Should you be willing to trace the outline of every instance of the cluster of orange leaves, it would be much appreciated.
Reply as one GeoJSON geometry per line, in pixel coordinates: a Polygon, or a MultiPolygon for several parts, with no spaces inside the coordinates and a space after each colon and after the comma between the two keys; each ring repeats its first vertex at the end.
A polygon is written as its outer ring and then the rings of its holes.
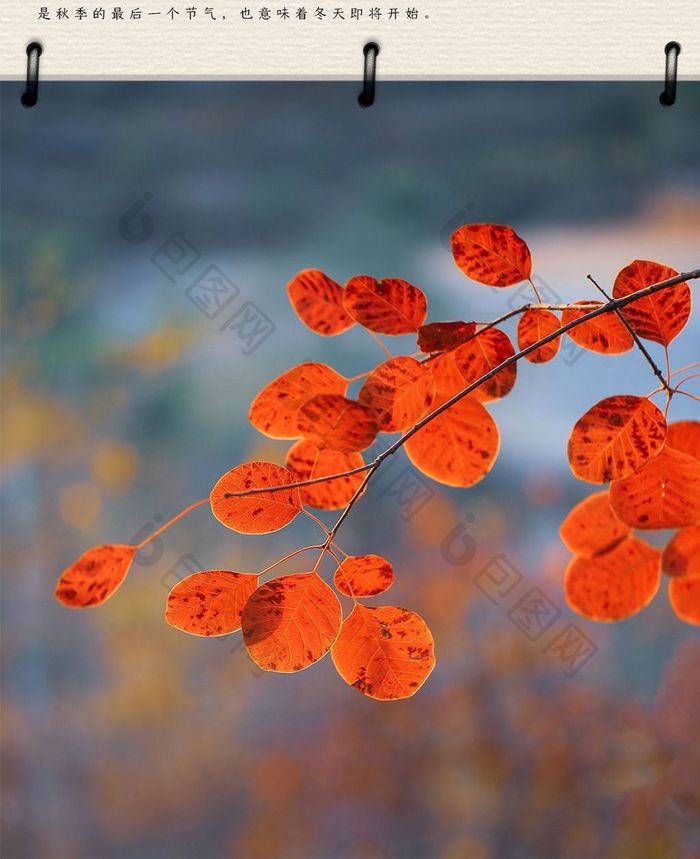
{"type": "MultiPolygon", "coordinates": [[[[490,471],[500,448],[499,430],[486,405],[512,391],[517,377],[515,360],[435,416],[433,411],[517,353],[508,335],[494,324],[459,321],[427,323],[426,294],[406,280],[359,275],[342,286],[321,271],[310,269],[298,273],[287,286],[290,303],[301,321],[316,334],[334,337],[358,325],[376,336],[415,335],[419,352],[390,358],[363,375],[350,380],[322,362],[297,365],[272,381],[253,399],[249,413],[250,424],[270,438],[291,440],[284,466],[255,460],[235,467],[219,478],[208,499],[213,515],[225,526],[242,534],[266,534],[283,528],[304,511],[323,527],[326,540],[312,569],[260,582],[260,574],[215,570],[198,572],[177,583],[167,598],[166,621],[195,636],[225,635],[241,630],[248,653],[263,670],[298,672],[330,653],[340,677],[363,693],[380,701],[409,697],[421,686],[435,665],[433,637],[421,616],[400,606],[368,606],[363,600],[386,592],[395,576],[390,561],[375,554],[340,558],[334,535],[307,508],[347,511],[363,492],[370,465],[362,457],[380,433],[408,433],[401,443],[413,465],[430,477],[449,486],[470,487],[490,471]],[[323,557],[335,560],[334,587],[354,605],[345,617],[335,590],[318,575],[323,557]],[[363,378],[357,397],[349,397],[349,386],[363,378]]],[[[593,406],[573,427],[568,450],[571,468],[579,479],[611,486],[576,506],[562,526],[562,539],[576,555],[566,573],[566,595],[573,609],[594,620],[618,620],[646,606],[660,585],[661,553],[631,534],[633,529],[681,528],[663,553],[663,570],[671,576],[671,600],[680,618],[700,623],[699,523],[700,519],[700,424],[693,421],[667,425],[665,415],[646,397],[616,395],[593,406]]],[[[618,354],[634,348],[634,334],[667,345],[685,324],[690,313],[690,289],[681,283],[572,328],[569,335],[581,347],[604,354],[618,354]]],[[[532,280],[532,257],[526,243],[509,227],[489,223],[460,226],[451,239],[455,263],[470,279],[495,288],[532,280]]],[[[138,546],[110,545],[91,549],[62,574],[55,591],[59,600],[72,608],[102,604],[124,580],[138,546]]],[[[584,300],[558,314],[540,305],[522,311],[517,327],[517,347],[523,351],[582,315],[600,303],[584,300]]],[[[659,263],[637,260],[619,272],[612,293],[617,298],[678,274],[659,263]]],[[[533,364],[551,361],[560,349],[560,336],[524,355],[533,364]]]]}

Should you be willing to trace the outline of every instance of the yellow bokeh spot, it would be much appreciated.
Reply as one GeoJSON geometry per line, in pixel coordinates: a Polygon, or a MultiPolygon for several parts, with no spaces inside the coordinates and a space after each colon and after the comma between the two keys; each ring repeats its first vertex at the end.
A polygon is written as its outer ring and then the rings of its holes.
{"type": "Polygon", "coordinates": [[[62,491],[59,501],[59,509],[62,517],[66,523],[76,528],[86,528],[94,524],[102,509],[102,501],[100,489],[93,484],[83,482],[76,482],[67,485],[62,491]]]}
{"type": "Polygon", "coordinates": [[[106,440],[99,445],[94,453],[92,463],[92,476],[95,481],[111,491],[121,493],[130,487],[135,477],[138,464],[138,455],[133,446],[125,442],[117,440],[106,440]]]}

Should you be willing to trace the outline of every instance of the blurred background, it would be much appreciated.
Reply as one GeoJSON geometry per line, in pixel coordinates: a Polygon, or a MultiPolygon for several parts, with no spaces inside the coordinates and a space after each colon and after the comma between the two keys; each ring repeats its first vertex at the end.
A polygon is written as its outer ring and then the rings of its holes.
{"type": "MultiPolygon", "coordinates": [[[[362,330],[324,340],[303,327],[288,306],[284,286],[299,269],[318,266],[340,282],[358,273],[406,278],[428,293],[430,319],[490,320],[531,298],[521,289],[495,290],[467,281],[451,260],[448,236],[462,222],[510,223],[533,249],[537,285],[546,301],[597,298],[585,275],[610,288],[616,272],[636,256],[682,269],[700,266],[700,83],[682,83],[673,109],[660,108],[657,83],[382,84],[371,110],[358,109],[355,85],[328,83],[46,83],[36,109],[21,108],[19,83],[2,84],[2,703],[3,855],[7,857],[368,857],[700,857],[700,640],[670,611],[664,583],[649,609],[618,626],[592,624],[567,610],[561,588],[568,555],[556,532],[569,508],[592,489],[571,477],[564,450],[572,423],[596,401],[613,393],[647,394],[657,384],[638,351],[609,358],[581,352],[569,340],[551,365],[520,364],[515,391],[489,407],[501,428],[501,454],[492,472],[474,489],[453,491],[420,479],[402,452],[378,476],[338,537],[346,552],[382,552],[394,562],[398,580],[382,601],[422,613],[435,635],[438,667],[414,699],[383,704],[365,698],[338,677],[329,658],[297,675],[259,674],[235,636],[209,640],[186,636],[162,620],[167,590],[197,568],[258,571],[293,548],[318,540],[312,522],[297,522],[277,535],[247,538],[226,530],[201,508],[139,554],[124,587],[102,608],[72,613],[53,600],[54,583],[63,568],[95,543],[138,541],[183,507],[205,496],[221,473],[251,457],[282,461],[288,445],[263,438],[247,424],[247,404],[264,383],[303,360],[325,360],[350,377],[382,361],[382,353],[362,330]],[[534,629],[523,612],[532,596],[548,609],[546,629],[534,629]],[[557,643],[571,630],[585,646],[578,661],[567,660],[557,643]],[[492,571],[506,570],[513,588],[500,595],[492,571]]],[[[674,368],[696,360],[700,322],[697,314],[670,349],[674,368]]],[[[697,404],[677,396],[670,418],[697,417],[697,404]]],[[[415,350],[410,338],[386,338],[395,352],[415,350]]],[[[302,555],[284,569],[304,572],[311,559],[302,555]]]]}

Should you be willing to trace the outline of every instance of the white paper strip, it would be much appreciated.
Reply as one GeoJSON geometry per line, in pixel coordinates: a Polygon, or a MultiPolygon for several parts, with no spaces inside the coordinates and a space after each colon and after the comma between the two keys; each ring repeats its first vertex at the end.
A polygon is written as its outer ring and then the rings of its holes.
{"type": "Polygon", "coordinates": [[[669,40],[680,41],[679,80],[700,79],[700,0],[480,0],[376,1],[372,4],[339,0],[240,3],[227,0],[142,0],[91,0],[83,5],[79,0],[3,0],[0,16],[0,77],[21,80],[26,74],[26,45],[34,39],[42,44],[41,79],[360,79],[363,45],[372,39],[380,44],[379,79],[663,79],[664,47],[669,40]]]}

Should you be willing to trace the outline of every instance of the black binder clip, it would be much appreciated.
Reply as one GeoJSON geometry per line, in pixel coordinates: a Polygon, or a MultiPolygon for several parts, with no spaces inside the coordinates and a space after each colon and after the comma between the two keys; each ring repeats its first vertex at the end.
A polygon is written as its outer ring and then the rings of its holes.
{"type": "Polygon", "coordinates": [[[28,45],[26,50],[27,56],[27,80],[26,89],[21,97],[21,101],[24,106],[28,108],[36,105],[38,96],[39,68],[39,59],[42,53],[42,46],[37,42],[33,42],[28,45]]]}
{"type": "Polygon", "coordinates": [[[368,42],[364,47],[363,51],[364,55],[364,68],[363,89],[358,98],[358,102],[361,107],[369,107],[374,103],[375,97],[376,69],[377,56],[379,52],[379,47],[377,43],[373,42],[368,42]]]}
{"type": "Polygon", "coordinates": [[[682,48],[678,42],[672,41],[665,46],[666,61],[665,68],[665,87],[659,98],[661,105],[665,107],[671,107],[675,102],[676,98],[678,57],[682,48]]]}

